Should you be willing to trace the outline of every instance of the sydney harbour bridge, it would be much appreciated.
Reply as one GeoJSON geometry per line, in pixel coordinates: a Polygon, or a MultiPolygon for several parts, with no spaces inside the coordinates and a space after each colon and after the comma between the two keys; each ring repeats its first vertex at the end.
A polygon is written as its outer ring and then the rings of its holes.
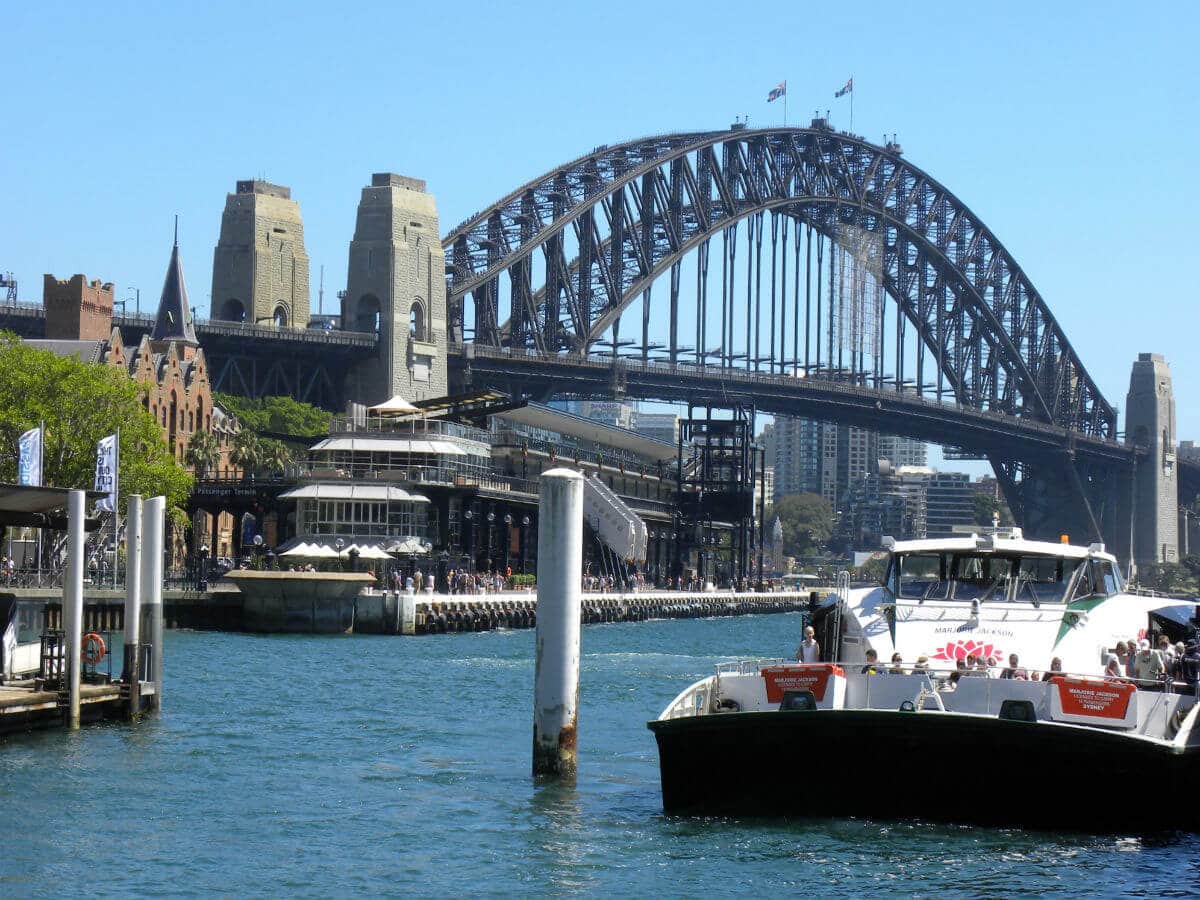
{"type": "MultiPolygon", "coordinates": [[[[1200,491],[1200,468],[1178,464],[1179,498],[1139,498],[1137,472],[1161,463],[1150,440],[1121,440],[1115,407],[1105,399],[1043,297],[999,239],[954,193],[907,160],[896,142],[877,145],[815,119],[808,128],[745,129],[661,135],[598,148],[511,191],[445,235],[448,361],[453,391],[492,387],[523,397],[633,398],[726,406],[751,403],[760,412],[848,423],[937,443],[991,463],[1017,521],[1036,537],[1103,540],[1124,554],[1150,505],[1191,501],[1200,491]]],[[[251,395],[284,393],[336,408],[355,368],[380,355],[380,336],[349,331],[307,332],[211,321],[197,324],[216,389],[251,395]]],[[[136,330],[139,320],[117,318],[118,325],[136,330]]]]}

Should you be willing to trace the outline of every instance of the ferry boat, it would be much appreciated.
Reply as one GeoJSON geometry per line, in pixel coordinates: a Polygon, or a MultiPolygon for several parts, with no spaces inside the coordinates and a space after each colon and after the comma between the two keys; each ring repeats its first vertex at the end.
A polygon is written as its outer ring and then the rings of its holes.
{"type": "Polygon", "coordinates": [[[1027,540],[1013,530],[946,540],[884,541],[890,553],[884,584],[866,589],[841,588],[816,605],[810,618],[821,648],[819,661],[747,660],[720,664],[716,673],[685,688],[649,726],[658,744],[664,810],[669,813],[910,818],[971,823],[1104,831],[1200,827],[1200,731],[1195,688],[1104,677],[1105,661],[1118,642],[1166,633],[1173,641],[1195,636],[1196,604],[1128,593],[1115,558],[1100,543],[1086,547],[1027,540]],[[960,668],[969,655],[992,666],[967,672],[960,668]],[[1002,672],[1012,653],[1018,655],[1017,678],[1002,672]]]}

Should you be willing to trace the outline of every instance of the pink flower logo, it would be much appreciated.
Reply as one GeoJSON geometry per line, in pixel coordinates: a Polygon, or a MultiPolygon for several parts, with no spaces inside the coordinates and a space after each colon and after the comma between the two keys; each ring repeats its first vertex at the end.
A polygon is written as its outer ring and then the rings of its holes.
{"type": "Polygon", "coordinates": [[[999,660],[1004,658],[1003,654],[994,644],[970,640],[949,642],[944,647],[938,648],[930,657],[935,660],[947,660],[951,661],[964,660],[970,655],[985,659],[989,657],[994,657],[999,660]]]}

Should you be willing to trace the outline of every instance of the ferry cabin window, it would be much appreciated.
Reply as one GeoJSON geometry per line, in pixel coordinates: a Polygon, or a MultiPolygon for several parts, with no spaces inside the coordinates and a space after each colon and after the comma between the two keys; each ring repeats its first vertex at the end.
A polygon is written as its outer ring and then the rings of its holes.
{"type": "Polygon", "coordinates": [[[1065,603],[1067,589],[1077,568],[1082,565],[1086,568],[1086,562],[1076,562],[1057,557],[1042,557],[1032,556],[1020,558],[1017,574],[1017,580],[1013,598],[1016,602],[1057,603],[1065,603]]]}
{"type": "Polygon", "coordinates": [[[896,573],[894,592],[899,597],[923,599],[946,599],[948,587],[946,576],[946,558],[944,554],[906,554],[895,557],[893,567],[896,573]]]}

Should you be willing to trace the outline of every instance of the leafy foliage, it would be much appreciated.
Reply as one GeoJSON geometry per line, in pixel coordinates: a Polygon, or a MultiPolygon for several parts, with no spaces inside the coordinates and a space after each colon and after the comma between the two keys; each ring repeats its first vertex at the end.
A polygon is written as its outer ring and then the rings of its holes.
{"type": "Polygon", "coordinates": [[[327,434],[331,417],[329,412],[286,396],[275,396],[258,399],[250,399],[223,393],[213,393],[214,401],[229,413],[237,418],[244,429],[259,433],[268,432],[291,435],[306,439],[327,434]]]}
{"type": "Polygon", "coordinates": [[[142,405],[142,388],[121,371],[32,348],[10,334],[0,332],[0,481],[16,481],[19,435],[44,420],[46,427],[44,455],[44,483],[58,487],[90,488],[94,481],[96,442],[120,428],[120,454],[119,503],[130,493],[166,496],[169,507],[185,504],[192,478],[171,455],[157,423],[142,405]]]}
{"type": "Polygon", "coordinates": [[[220,449],[219,442],[210,432],[196,431],[191,435],[185,457],[187,463],[195,468],[196,472],[202,475],[206,474],[220,463],[220,449]]]}
{"type": "Polygon", "coordinates": [[[972,500],[975,525],[992,527],[995,513],[999,513],[999,522],[1001,526],[1009,526],[1013,524],[1012,516],[1006,504],[985,493],[977,492],[972,495],[972,500]]]}
{"type": "Polygon", "coordinates": [[[807,556],[816,552],[828,541],[833,529],[833,513],[828,501],[819,495],[810,493],[783,496],[777,503],[767,507],[765,514],[766,527],[771,528],[776,516],[780,520],[783,531],[783,546],[785,554],[791,556],[807,556]]]}

